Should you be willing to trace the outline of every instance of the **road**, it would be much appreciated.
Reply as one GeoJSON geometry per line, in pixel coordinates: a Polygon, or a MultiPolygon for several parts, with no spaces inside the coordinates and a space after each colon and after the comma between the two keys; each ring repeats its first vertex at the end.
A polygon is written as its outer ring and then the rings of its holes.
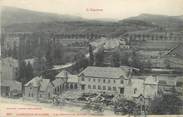
{"type": "MultiPolygon", "coordinates": [[[[76,116],[80,117],[87,116],[97,115],[101,115],[101,114],[94,113],[81,111],[81,107],[75,106],[71,106],[67,105],[60,107],[62,106],[56,106],[52,104],[48,103],[42,103],[27,101],[28,100],[16,99],[4,98],[0,97],[1,104],[0,107],[0,117],[36,117],[51,117],[76,116]]],[[[102,115],[113,115],[113,112],[107,111],[105,111],[102,115]]]]}

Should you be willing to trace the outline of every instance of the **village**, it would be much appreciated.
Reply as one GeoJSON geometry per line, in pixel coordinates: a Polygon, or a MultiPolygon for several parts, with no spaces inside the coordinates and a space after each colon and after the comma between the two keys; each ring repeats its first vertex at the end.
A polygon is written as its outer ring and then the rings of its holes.
{"type": "Polygon", "coordinates": [[[72,105],[81,107],[81,111],[102,113],[105,111],[110,110],[114,112],[114,114],[131,114],[136,115],[143,114],[145,115],[155,113],[159,114],[168,112],[177,113],[181,113],[183,109],[183,103],[182,105],[183,95],[183,36],[176,33],[161,32],[146,32],[143,31],[139,32],[127,33],[117,37],[106,37],[105,35],[89,34],[85,35],[80,34],[76,35],[72,34],[48,34],[50,38],[43,40],[36,34],[25,33],[5,34],[2,47],[1,68],[1,97],[26,100],[42,103],[49,103],[58,106],[72,105]],[[33,38],[35,36],[36,38],[31,42],[29,38],[33,38]],[[32,55],[37,55],[31,58],[28,57],[32,55]],[[163,106],[168,109],[162,110],[163,106]],[[168,103],[162,106],[161,103],[168,103]],[[47,50],[43,49],[47,46],[47,50]]]}

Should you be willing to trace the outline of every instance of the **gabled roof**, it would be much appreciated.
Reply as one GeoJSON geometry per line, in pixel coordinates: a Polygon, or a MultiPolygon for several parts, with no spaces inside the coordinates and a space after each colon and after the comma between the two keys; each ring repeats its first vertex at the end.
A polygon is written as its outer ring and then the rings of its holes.
{"type": "Polygon", "coordinates": [[[78,76],[76,75],[69,75],[68,78],[68,82],[74,83],[78,83],[78,76]]]}
{"type": "Polygon", "coordinates": [[[68,75],[69,75],[71,74],[67,71],[64,70],[62,71],[56,75],[56,78],[65,78],[67,74],[68,75]]]}
{"type": "Polygon", "coordinates": [[[1,79],[0,86],[11,86],[15,85],[13,86],[17,85],[21,85],[22,83],[15,80],[9,80],[1,79]]]}
{"type": "Polygon", "coordinates": [[[107,78],[120,78],[122,76],[125,78],[127,78],[126,74],[128,73],[124,72],[121,68],[109,67],[100,67],[88,66],[87,68],[82,71],[79,75],[80,76],[82,74],[86,76],[96,77],[107,78]]]}
{"type": "Polygon", "coordinates": [[[42,81],[40,83],[40,91],[46,91],[48,86],[50,82],[50,79],[42,79],[42,81]]]}
{"type": "Polygon", "coordinates": [[[34,87],[40,87],[40,91],[46,91],[48,86],[50,82],[50,79],[43,79],[42,76],[37,76],[35,77],[23,86],[29,86],[30,85],[34,87]]]}
{"type": "Polygon", "coordinates": [[[39,87],[40,85],[41,79],[42,81],[42,76],[37,76],[35,77],[24,85],[25,86],[33,85],[31,86],[35,87],[39,87]]]}

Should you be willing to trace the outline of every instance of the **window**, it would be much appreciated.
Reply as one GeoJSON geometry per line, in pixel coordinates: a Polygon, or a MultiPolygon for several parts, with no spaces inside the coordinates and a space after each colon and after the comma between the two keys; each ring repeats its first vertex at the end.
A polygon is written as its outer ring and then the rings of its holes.
{"type": "Polygon", "coordinates": [[[29,96],[30,98],[30,94],[29,92],[29,96]]]}
{"type": "Polygon", "coordinates": [[[32,92],[32,98],[34,96],[32,92]]]}
{"type": "Polygon", "coordinates": [[[105,83],[105,79],[103,79],[103,83],[105,83]]]}
{"type": "Polygon", "coordinates": [[[91,78],[88,78],[89,83],[91,80],[91,78]]]}
{"type": "Polygon", "coordinates": [[[98,89],[101,90],[101,86],[99,85],[98,84],[98,89]]]}
{"type": "Polygon", "coordinates": [[[93,89],[96,89],[96,85],[93,85],[93,89]]]}
{"type": "Polygon", "coordinates": [[[120,94],[124,94],[124,88],[120,88],[120,94]]]}
{"type": "Polygon", "coordinates": [[[117,81],[113,80],[114,83],[117,81]]]}
{"type": "Polygon", "coordinates": [[[74,88],[77,89],[77,84],[75,84],[74,88]]]}
{"type": "Polygon", "coordinates": [[[134,89],[134,94],[136,94],[137,90],[137,88],[134,89]]]}
{"type": "Polygon", "coordinates": [[[110,79],[109,78],[108,83],[110,83],[110,79]]]}
{"type": "Polygon", "coordinates": [[[88,85],[88,89],[91,89],[91,85],[88,85]]]}
{"type": "Polygon", "coordinates": [[[70,84],[70,89],[73,89],[73,84],[70,84]]]}
{"type": "Polygon", "coordinates": [[[84,77],[82,77],[82,81],[84,81],[84,77]]]}
{"type": "Polygon", "coordinates": [[[100,79],[98,79],[99,84],[100,83],[100,79]]]}
{"type": "Polygon", "coordinates": [[[113,87],[113,91],[116,91],[116,87],[113,87]]]}
{"type": "Polygon", "coordinates": [[[42,98],[42,95],[40,93],[40,98],[42,98]]]}
{"type": "Polygon", "coordinates": [[[95,82],[95,79],[93,79],[93,82],[95,82]]]}
{"type": "Polygon", "coordinates": [[[103,90],[106,90],[106,86],[103,86],[103,90]]]}
{"type": "Polygon", "coordinates": [[[124,83],[122,79],[121,82],[122,85],[124,83]]]}
{"type": "Polygon", "coordinates": [[[109,92],[111,89],[111,87],[109,85],[108,88],[109,92]]]}

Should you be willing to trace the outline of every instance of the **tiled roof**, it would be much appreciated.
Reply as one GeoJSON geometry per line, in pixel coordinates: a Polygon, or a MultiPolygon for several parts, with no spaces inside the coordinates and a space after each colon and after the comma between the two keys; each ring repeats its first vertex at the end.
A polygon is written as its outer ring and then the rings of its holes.
{"type": "Polygon", "coordinates": [[[67,71],[64,70],[62,71],[56,75],[56,78],[63,78],[64,77],[65,78],[67,73],[67,75],[69,75],[71,74],[67,71]]]}
{"type": "Polygon", "coordinates": [[[98,67],[90,66],[88,67],[81,72],[80,75],[83,74],[86,76],[98,77],[107,78],[120,78],[122,75],[124,78],[128,78],[126,76],[127,73],[122,70],[121,68],[109,67],[98,67]]]}
{"type": "Polygon", "coordinates": [[[40,77],[38,76],[35,77],[23,86],[27,86],[32,85],[34,87],[40,87],[40,91],[46,91],[48,86],[50,82],[50,79],[43,79],[41,75],[40,77]]]}
{"type": "Polygon", "coordinates": [[[35,77],[23,86],[29,86],[30,84],[34,87],[39,87],[40,85],[41,79],[42,81],[42,76],[37,76],[35,77]]]}
{"type": "Polygon", "coordinates": [[[78,76],[76,75],[69,75],[68,78],[68,82],[74,83],[78,83],[78,76]]]}
{"type": "Polygon", "coordinates": [[[46,91],[48,86],[50,82],[50,79],[42,79],[42,81],[40,83],[40,91],[46,91]]]}
{"type": "Polygon", "coordinates": [[[5,80],[1,79],[0,86],[7,86],[11,88],[12,89],[16,89],[21,90],[22,86],[22,83],[14,80],[5,80]]]}

